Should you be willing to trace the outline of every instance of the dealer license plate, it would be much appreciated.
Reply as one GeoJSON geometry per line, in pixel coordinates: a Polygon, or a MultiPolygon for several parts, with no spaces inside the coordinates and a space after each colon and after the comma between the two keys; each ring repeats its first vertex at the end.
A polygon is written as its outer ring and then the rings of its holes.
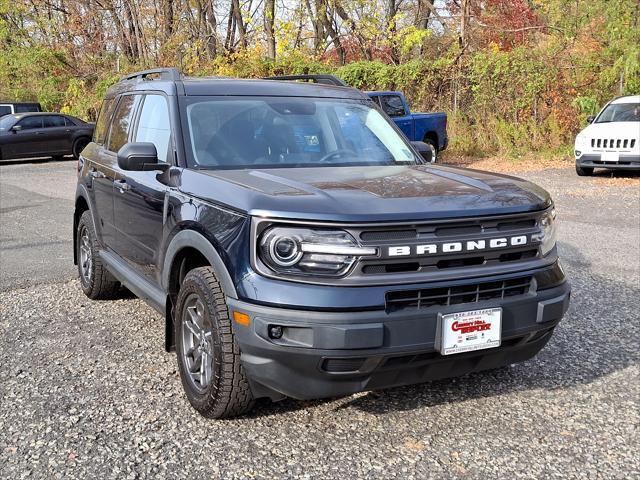
{"type": "Polygon", "coordinates": [[[606,162],[619,162],[619,153],[617,152],[603,152],[601,155],[601,161],[606,162]]]}
{"type": "Polygon", "coordinates": [[[502,308],[497,308],[484,309],[446,314],[441,316],[441,325],[442,333],[440,350],[443,355],[447,355],[497,347],[501,345],[501,324],[502,308]]]}

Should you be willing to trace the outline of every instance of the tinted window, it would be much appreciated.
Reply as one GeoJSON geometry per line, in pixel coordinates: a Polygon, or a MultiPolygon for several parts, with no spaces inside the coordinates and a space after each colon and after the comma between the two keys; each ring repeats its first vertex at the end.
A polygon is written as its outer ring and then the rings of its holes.
{"type": "Polygon", "coordinates": [[[0,105],[0,116],[7,115],[13,113],[11,110],[11,107],[6,105],[0,105]]]}
{"type": "Polygon", "coordinates": [[[1,118],[0,119],[0,131],[6,131],[10,129],[15,123],[16,119],[14,115],[8,115],[1,118]]]}
{"type": "Polygon", "coordinates": [[[151,142],[156,146],[159,160],[164,161],[168,161],[168,157],[170,137],[171,133],[170,129],[168,105],[165,97],[158,95],[147,95],[144,100],[135,138],[135,142],[151,142]]]}
{"type": "Polygon", "coordinates": [[[390,116],[401,116],[405,115],[405,111],[404,106],[400,97],[396,95],[392,95],[388,96],[380,96],[381,105],[386,114],[390,116]]]}
{"type": "Polygon", "coordinates": [[[56,116],[53,115],[49,116],[45,116],[44,119],[44,128],[60,127],[64,127],[65,125],[65,118],[61,116],[55,115],[56,116]]]}
{"type": "Polygon", "coordinates": [[[65,122],[66,126],[76,126],[76,125],[73,120],[67,117],[65,117],[65,122]]]}
{"type": "Polygon", "coordinates": [[[108,99],[103,102],[97,121],[94,133],[94,137],[93,141],[101,145],[105,143],[109,122],[115,106],[115,99],[111,98],[113,99],[108,99]]]}
{"type": "Polygon", "coordinates": [[[15,113],[39,112],[40,110],[37,105],[33,104],[29,104],[25,105],[24,104],[22,105],[15,105],[15,113]]]}
{"type": "Polygon", "coordinates": [[[111,151],[116,152],[128,141],[132,119],[132,115],[136,100],[140,97],[137,95],[124,95],[120,100],[114,114],[109,136],[108,149],[111,151]]]}
{"type": "Polygon", "coordinates": [[[26,130],[42,128],[43,121],[41,116],[33,116],[29,117],[25,117],[16,124],[22,127],[22,130],[26,130]]]}

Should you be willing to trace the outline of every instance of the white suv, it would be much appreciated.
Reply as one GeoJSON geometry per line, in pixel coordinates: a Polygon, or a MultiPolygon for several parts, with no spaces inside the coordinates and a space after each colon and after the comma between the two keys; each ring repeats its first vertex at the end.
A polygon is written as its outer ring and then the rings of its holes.
{"type": "Polygon", "coordinates": [[[640,170],[640,95],[635,95],[616,98],[607,104],[596,117],[589,117],[588,120],[590,124],[577,135],[575,143],[576,171],[578,175],[585,176],[592,175],[594,168],[640,170]]]}

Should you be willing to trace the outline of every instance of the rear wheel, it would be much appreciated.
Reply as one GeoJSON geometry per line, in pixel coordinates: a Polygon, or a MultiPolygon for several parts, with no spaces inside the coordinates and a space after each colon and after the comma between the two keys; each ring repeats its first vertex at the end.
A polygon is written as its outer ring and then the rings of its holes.
{"type": "Polygon", "coordinates": [[[73,158],[78,159],[81,153],[91,140],[87,137],[81,137],[76,140],[73,145],[72,150],[73,158]]]}
{"type": "Polygon", "coordinates": [[[247,412],[253,405],[253,397],[240,358],[240,351],[235,338],[224,294],[210,266],[192,269],[186,276],[179,291],[175,312],[175,331],[177,359],[182,383],[187,397],[192,406],[206,418],[227,418],[237,416],[247,412]]]}
{"type": "Polygon", "coordinates": [[[583,167],[576,163],[576,167],[575,167],[577,175],[580,176],[590,176],[593,174],[594,168],[584,167],[583,167]]]}
{"type": "Polygon", "coordinates": [[[119,289],[119,283],[105,268],[98,254],[99,249],[90,211],[86,210],[80,217],[76,234],[77,262],[80,281],[82,289],[86,296],[94,300],[114,298],[119,289]]]}
{"type": "Polygon", "coordinates": [[[426,138],[425,137],[424,142],[430,148],[431,152],[432,163],[436,163],[437,159],[438,151],[437,147],[435,143],[432,139],[426,138]]]}

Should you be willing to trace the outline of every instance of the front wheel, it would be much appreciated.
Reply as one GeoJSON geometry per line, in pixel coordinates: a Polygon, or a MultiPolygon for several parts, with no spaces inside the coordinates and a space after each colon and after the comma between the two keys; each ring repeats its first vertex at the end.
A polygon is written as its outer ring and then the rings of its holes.
{"type": "Polygon", "coordinates": [[[175,310],[175,334],[178,365],[183,386],[188,400],[195,409],[204,416],[210,418],[227,418],[245,414],[253,405],[253,397],[240,358],[240,351],[235,338],[224,294],[218,281],[210,267],[201,267],[192,270],[186,275],[179,292],[175,310]]]}
{"type": "Polygon", "coordinates": [[[584,167],[583,167],[576,163],[576,167],[575,167],[577,175],[580,176],[590,176],[593,174],[594,168],[584,167]]]}

